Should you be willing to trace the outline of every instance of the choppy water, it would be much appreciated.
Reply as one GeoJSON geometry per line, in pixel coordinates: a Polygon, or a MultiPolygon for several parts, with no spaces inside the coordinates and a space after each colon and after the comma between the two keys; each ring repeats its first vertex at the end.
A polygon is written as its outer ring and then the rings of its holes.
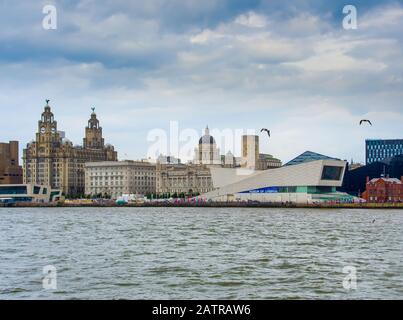
{"type": "Polygon", "coordinates": [[[151,208],[38,208],[32,209],[0,208],[0,299],[266,299],[371,299],[403,299],[403,210],[395,211],[275,209],[151,208]],[[43,268],[48,264],[57,268],[57,290],[46,290],[42,288],[43,268]],[[357,271],[357,289],[348,291],[343,286],[343,279],[347,276],[342,272],[344,266],[354,266],[357,271]]]}

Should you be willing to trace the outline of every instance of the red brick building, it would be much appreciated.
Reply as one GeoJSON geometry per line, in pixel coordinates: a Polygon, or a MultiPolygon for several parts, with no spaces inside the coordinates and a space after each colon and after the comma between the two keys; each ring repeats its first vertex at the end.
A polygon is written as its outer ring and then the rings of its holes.
{"type": "Polygon", "coordinates": [[[384,178],[386,177],[376,178],[371,180],[367,177],[366,191],[362,194],[362,198],[364,198],[367,202],[376,203],[399,202],[403,202],[403,176],[401,180],[394,178],[384,178]]]}

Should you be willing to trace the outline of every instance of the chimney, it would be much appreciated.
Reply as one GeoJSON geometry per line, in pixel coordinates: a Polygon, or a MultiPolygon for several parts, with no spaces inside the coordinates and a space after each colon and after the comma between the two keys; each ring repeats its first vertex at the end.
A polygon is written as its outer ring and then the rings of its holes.
{"type": "MultiPolygon", "coordinates": [[[[370,181],[370,179],[368,175],[366,178],[366,183],[368,184],[370,181]]],[[[402,178],[403,178],[403,177],[402,176],[402,178]]]]}

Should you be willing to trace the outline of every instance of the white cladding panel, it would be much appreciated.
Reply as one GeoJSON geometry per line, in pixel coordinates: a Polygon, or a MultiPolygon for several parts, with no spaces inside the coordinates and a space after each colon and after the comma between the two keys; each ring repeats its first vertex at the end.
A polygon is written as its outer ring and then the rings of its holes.
{"type": "MultiPolygon", "coordinates": [[[[230,194],[234,194],[245,191],[274,186],[278,187],[285,186],[327,186],[338,187],[342,185],[346,163],[345,161],[335,160],[319,160],[292,166],[286,166],[276,169],[267,170],[253,175],[234,183],[222,186],[221,188],[205,194],[204,197],[209,198],[230,194]],[[325,166],[332,166],[341,167],[342,169],[341,175],[339,180],[321,180],[324,165],[325,166]]],[[[215,172],[212,170],[213,180],[215,172]]]]}

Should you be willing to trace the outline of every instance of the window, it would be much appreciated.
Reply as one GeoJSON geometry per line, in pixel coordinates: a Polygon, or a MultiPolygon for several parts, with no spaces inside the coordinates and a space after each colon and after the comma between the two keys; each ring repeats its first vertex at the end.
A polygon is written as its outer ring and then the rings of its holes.
{"type": "Polygon", "coordinates": [[[27,194],[27,187],[25,186],[12,186],[8,187],[0,187],[0,194],[4,195],[13,194],[27,194]]]}
{"type": "Polygon", "coordinates": [[[343,168],[342,167],[330,166],[324,166],[323,169],[322,176],[322,180],[336,180],[334,181],[340,180],[343,168]]]}

